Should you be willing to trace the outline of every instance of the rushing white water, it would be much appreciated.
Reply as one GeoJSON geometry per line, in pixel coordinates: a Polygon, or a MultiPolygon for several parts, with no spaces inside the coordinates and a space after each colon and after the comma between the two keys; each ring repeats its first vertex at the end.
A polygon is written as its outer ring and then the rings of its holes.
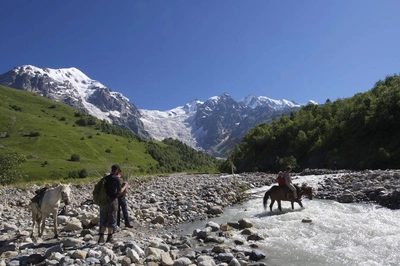
{"type": "MultiPolygon", "coordinates": [[[[267,187],[250,191],[258,197],[247,202],[224,209],[224,214],[220,217],[209,220],[225,225],[229,220],[235,222],[243,218],[249,219],[254,225],[253,230],[263,236],[265,240],[255,242],[266,256],[266,264],[271,265],[300,265],[304,266],[323,265],[400,265],[400,211],[391,210],[370,204],[349,204],[339,203],[335,201],[303,198],[304,209],[296,203],[293,211],[289,202],[282,202],[282,213],[277,208],[277,203],[275,203],[272,212],[263,209],[262,198],[267,187]],[[312,223],[303,223],[302,219],[311,219],[312,223]]],[[[300,184],[304,181],[315,188],[317,182],[322,177],[314,176],[295,177],[294,183],[300,184]]],[[[202,228],[199,223],[185,228],[188,233],[191,229],[202,228]]],[[[245,240],[245,236],[239,234],[227,241],[231,242],[236,239],[245,240]]],[[[236,247],[239,248],[249,249],[248,245],[236,247]]]]}

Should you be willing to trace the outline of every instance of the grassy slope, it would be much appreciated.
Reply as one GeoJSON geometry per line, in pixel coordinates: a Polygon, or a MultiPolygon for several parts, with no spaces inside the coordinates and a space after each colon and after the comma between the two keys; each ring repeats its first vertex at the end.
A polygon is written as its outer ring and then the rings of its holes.
{"type": "Polygon", "coordinates": [[[93,127],[80,127],[74,123],[80,118],[75,117],[76,110],[64,104],[55,102],[36,94],[0,86],[0,134],[8,133],[8,137],[0,138],[0,155],[13,151],[28,156],[28,161],[22,165],[21,170],[27,181],[39,180],[60,179],[67,177],[69,171],[86,169],[90,177],[98,176],[97,172],[101,174],[109,170],[112,164],[119,163],[125,174],[138,174],[141,167],[144,171],[158,163],[146,153],[144,143],[134,139],[130,139],[101,132],[93,127]],[[71,154],[77,154],[81,157],[79,162],[70,162],[71,154]],[[31,132],[40,132],[38,137],[29,136],[31,132]],[[112,152],[106,152],[107,148],[112,152]]]}

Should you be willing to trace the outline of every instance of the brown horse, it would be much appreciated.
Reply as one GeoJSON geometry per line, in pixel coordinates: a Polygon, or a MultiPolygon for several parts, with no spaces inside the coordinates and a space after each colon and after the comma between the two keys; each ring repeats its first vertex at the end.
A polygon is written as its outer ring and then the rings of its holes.
{"type": "Polygon", "coordinates": [[[287,195],[285,189],[279,186],[272,186],[265,194],[263,200],[264,209],[266,209],[267,202],[269,197],[271,198],[270,211],[272,211],[272,207],[275,201],[277,201],[279,210],[282,211],[281,205],[281,201],[290,201],[291,203],[292,209],[294,209],[294,202],[297,202],[303,209],[303,206],[301,200],[301,196],[306,195],[311,201],[313,197],[312,192],[312,187],[304,185],[303,184],[300,188],[296,186],[297,190],[298,199],[296,200],[293,199],[293,194],[290,194],[290,198],[288,200],[287,195]]]}

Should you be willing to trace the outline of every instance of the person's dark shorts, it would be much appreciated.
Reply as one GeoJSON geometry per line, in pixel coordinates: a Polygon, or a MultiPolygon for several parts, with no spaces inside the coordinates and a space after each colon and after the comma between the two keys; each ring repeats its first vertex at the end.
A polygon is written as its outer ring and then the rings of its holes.
{"type": "Polygon", "coordinates": [[[103,214],[103,219],[101,222],[102,226],[105,226],[109,228],[114,228],[114,226],[117,220],[118,205],[118,201],[116,197],[115,199],[111,200],[110,198],[109,204],[107,204],[101,207],[101,211],[103,214]]]}

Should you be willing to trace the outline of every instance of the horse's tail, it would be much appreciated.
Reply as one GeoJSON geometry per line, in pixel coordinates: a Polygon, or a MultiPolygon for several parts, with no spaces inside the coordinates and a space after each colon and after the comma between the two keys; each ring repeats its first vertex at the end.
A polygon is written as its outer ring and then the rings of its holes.
{"type": "Polygon", "coordinates": [[[267,203],[268,199],[270,196],[270,190],[269,190],[267,192],[266,190],[263,200],[263,204],[265,210],[267,207],[267,203]]]}

